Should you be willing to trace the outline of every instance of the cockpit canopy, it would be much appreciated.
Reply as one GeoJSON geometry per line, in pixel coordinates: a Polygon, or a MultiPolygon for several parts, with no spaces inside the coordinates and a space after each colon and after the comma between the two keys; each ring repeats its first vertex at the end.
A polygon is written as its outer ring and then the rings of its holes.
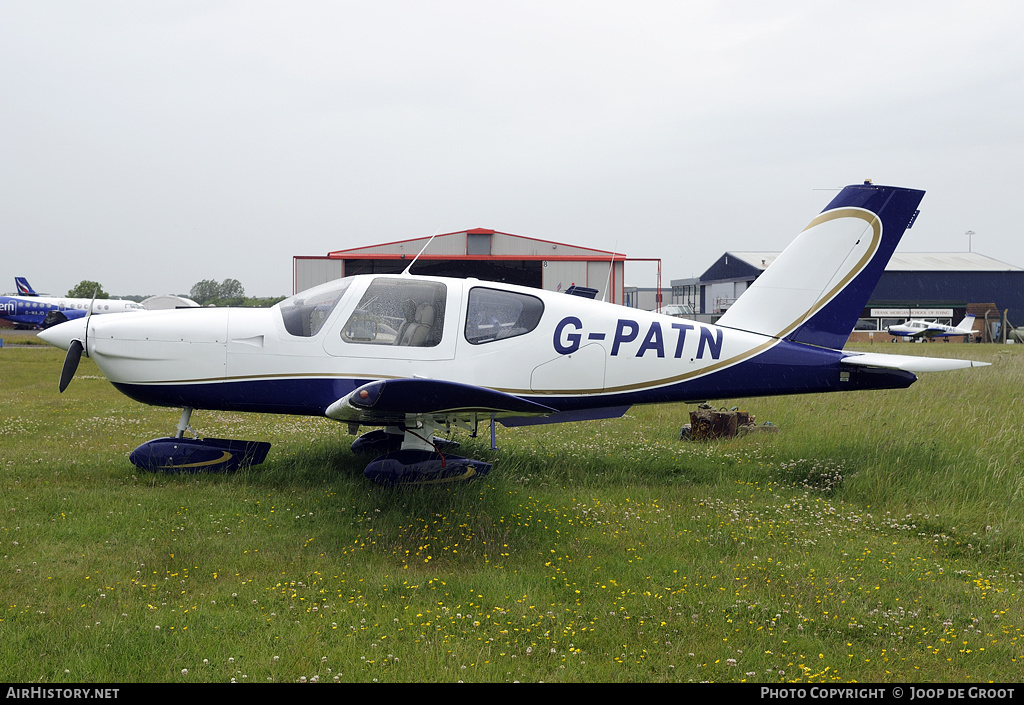
{"type": "MultiPolygon", "coordinates": [[[[350,344],[431,348],[438,346],[443,339],[449,286],[441,281],[408,277],[382,277],[372,279],[340,330],[341,341],[350,344]]],[[[466,316],[462,323],[464,339],[475,346],[522,336],[536,329],[545,310],[541,298],[525,293],[484,286],[472,286],[469,291],[466,316]]],[[[278,304],[287,333],[299,337],[312,337],[317,335],[348,292],[354,278],[344,278],[322,284],[295,295],[278,304]]]]}
{"type": "Polygon", "coordinates": [[[348,289],[352,281],[349,277],[325,283],[299,293],[280,302],[279,306],[286,330],[292,335],[302,337],[311,337],[317,334],[348,289]]]}

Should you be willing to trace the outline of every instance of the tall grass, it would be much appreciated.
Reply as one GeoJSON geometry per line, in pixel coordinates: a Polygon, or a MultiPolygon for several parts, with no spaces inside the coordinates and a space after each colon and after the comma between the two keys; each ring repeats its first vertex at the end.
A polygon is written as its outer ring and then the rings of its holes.
{"type": "Polygon", "coordinates": [[[126,462],[126,453],[145,440],[171,432],[177,412],[141,406],[119,395],[86,359],[67,393],[58,396],[59,350],[0,350],[2,480],[0,486],[1,679],[8,681],[642,681],[1017,681],[1024,628],[1021,507],[1020,391],[1024,352],[1008,346],[915,345],[912,353],[966,356],[993,362],[991,368],[927,375],[908,390],[730,401],[781,427],[781,432],[700,445],[677,441],[688,406],[637,407],[618,420],[499,430],[499,451],[461,435],[464,454],[495,462],[486,479],[461,486],[410,489],[377,487],[361,477],[364,460],[349,453],[344,427],[322,419],[196,412],[193,423],[203,435],[268,440],[274,445],[267,463],[230,475],[174,476],[144,474],[126,462]]]}

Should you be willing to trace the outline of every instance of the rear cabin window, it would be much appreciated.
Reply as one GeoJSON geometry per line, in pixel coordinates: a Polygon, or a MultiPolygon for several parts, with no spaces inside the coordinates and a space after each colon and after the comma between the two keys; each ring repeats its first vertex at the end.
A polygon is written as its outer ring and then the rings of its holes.
{"type": "Polygon", "coordinates": [[[444,284],[413,279],[379,278],[372,282],[343,329],[341,335],[342,340],[349,343],[414,347],[434,347],[440,343],[443,329],[447,291],[444,284]]]}
{"type": "Polygon", "coordinates": [[[483,344],[511,338],[529,333],[537,327],[544,310],[543,303],[539,298],[529,295],[501,290],[478,287],[472,289],[469,296],[465,335],[467,341],[473,344],[483,344]]]}

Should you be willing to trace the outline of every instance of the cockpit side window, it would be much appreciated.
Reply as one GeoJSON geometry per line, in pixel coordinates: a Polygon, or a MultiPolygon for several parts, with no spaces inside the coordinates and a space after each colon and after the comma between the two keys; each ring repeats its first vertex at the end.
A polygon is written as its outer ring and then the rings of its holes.
{"type": "Polygon", "coordinates": [[[348,343],[418,347],[433,347],[440,344],[443,330],[447,289],[443,283],[413,279],[377,278],[370,285],[342,330],[341,339],[348,343]]]}
{"type": "Polygon", "coordinates": [[[340,279],[317,286],[294,295],[278,304],[287,332],[294,336],[305,337],[315,336],[320,330],[349,287],[352,279],[340,279]]]}
{"type": "Polygon", "coordinates": [[[475,287],[470,291],[465,332],[466,340],[472,344],[484,344],[523,335],[535,329],[539,323],[544,309],[543,303],[539,298],[525,294],[481,287],[475,287]]]}

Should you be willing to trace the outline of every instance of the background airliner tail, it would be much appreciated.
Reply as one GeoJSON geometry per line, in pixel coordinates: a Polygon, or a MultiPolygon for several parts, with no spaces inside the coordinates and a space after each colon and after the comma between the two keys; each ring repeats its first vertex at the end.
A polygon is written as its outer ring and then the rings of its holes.
{"type": "Polygon", "coordinates": [[[15,277],[17,291],[19,295],[24,296],[39,296],[30,285],[26,277],[15,277]]]}
{"type": "Polygon", "coordinates": [[[924,191],[865,184],[845,187],[789,246],[750,286],[719,321],[718,325],[827,348],[842,349],[902,236],[916,217],[924,191]]]}

